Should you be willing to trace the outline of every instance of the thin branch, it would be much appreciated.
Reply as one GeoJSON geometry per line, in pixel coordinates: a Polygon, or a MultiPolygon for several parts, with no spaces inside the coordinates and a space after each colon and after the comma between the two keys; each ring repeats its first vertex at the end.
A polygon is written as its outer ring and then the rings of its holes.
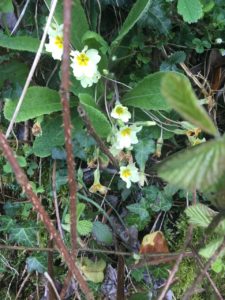
{"type": "Polygon", "coordinates": [[[6,158],[11,166],[14,173],[16,177],[17,181],[20,185],[30,201],[31,201],[36,212],[40,214],[40,218],[44,224],[49,233],[51,238],[53,238],[55,243],[64,259],[69,269],[73,274],[76,278],[79,284],[81,289],[85,294],[88,300],[93,300],[94,298],[88,287],[88,286],[75,263],[73,256],[69,252],[60,236],[56,230],[48,214],[42,205],[37,196],[33,191],[32,187],[26,175],[23,170],[19,165],[4,135],[0,131],[0,148],[2,149],[4,157],[6,158]]]}
{"type": "Polygon", "coordinates": [[[196,289],[203,279],[206,274],[206,273],[213,263],[214,262],[215,262],[218,257],[225,248],[225,236],[221,245],[220,245],[211,257],[207,262],[204,267],[199,273],[194,280],[192,285],[188,288],[184,295],[183,294],[182,300],[189,300],[192,296],[195,293],[196,289]]]}
{"type": "Polygon", "coordinates": [[[117,160],[116,159],[109,150],[103,141],[96,132],[92,125],[90,120],[86,112],[82,106],[80,104],[78,107],[78,111],[80,116],[84,122],[87,128],[88,133],[94,138],[98,145],[100,149],[109,159],[113,165],[117,170],[119,169],[119,165],[117,160]]]}
{"type": "MultiPolygon", "coordinates": [[[[50,275],[46,272],[44,272],[44,275],[48,282],[51,286],[54,292],[56,297],[57,297],[58,300],[62,300],[61,299],[56,288],[54,283],[50,275]]],[[[51,296],[50,299],[52,299],[51,297],[53,296],[51,296]]]]}
{"type": "Polygon", "coordinates": [[[58,0],[53,0],[52,3],[49,15],[47,21],[42,38],[37,52],[31,68],[29,73],[25,84],[18,102],[14,112],[6,133],[6,138],[8,138],[12,130],[14,124],[16,120],[17,116],[19,112],[24,99],[28,88],[32,79],[38,63],[40,59],[44,46],[45,42],[48,32],[54,13],[57,3],[58,0]]]}
{"type": "Polygon", "coordinates": [[[178,270],[180,264],[184,256],[185,251],[187,247],[190,242],[191,241],[193,228],[191,224],[189,227],[187,238],[184,244],[183,250],[181,254],[179,255],[175,264],[165,285],[158,299],[156,300],[163,300],[166,295],[167,292],[178,270]]]}
{"type": "Polygon", "coordinates": [[[13,35],[17,29],[21,21],[25,14],[27,8],[30,1],[31,0],[27,0],[19,17],[13,29],[10,34],[11,35],[13,35]]]}

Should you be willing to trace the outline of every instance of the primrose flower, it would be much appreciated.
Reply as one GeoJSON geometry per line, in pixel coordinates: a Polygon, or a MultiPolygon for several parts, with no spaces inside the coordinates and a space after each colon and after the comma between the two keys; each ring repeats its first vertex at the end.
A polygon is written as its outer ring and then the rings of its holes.
{"type": "Polygon", "coordinates": [[[129,111],[128,112],[128,108],[120,104],[117,104],[114,108],[111,113],[111,116],[116,119],[118,119],[126,123],[127,122],[128,122],[131,117],[131,115],[129,111]]]}
{"type": "Polygon", "coordinates": [[[48,31],[49,39],[49,43],[47,44],[45,44],[46,50],[47,52],[51,52],[52,54],[53,59],[57,60],[61,60],[63,52],[63,23],[62,25],[52,24],[48,31]]]}
{"type": "Polygon", "coordinates": [[[101,58],[96,49],[89,49],[86,47],[81,51],[83,52],[75,51],[71,51],[71,53],[72,59],[71,57],[72,62],[71,66],[73,70],[73,73],[77,80],[79,80],[83,88],[89,87],[93,85],[93,83],[97,83],[99,79],[101,76],[98,70],[98,66],[97,65],[101,59],[101,58]]]}
{"type": "Polygon", "coordinates": [[[133,125],[131,126],[127,126],[121,127],[119,131],[116,134],[116,141],[115,148],[117,149],[130,148],[131,145],[133,144],[137,144],[138,142],[138,141],[136,134],[142,129],[141,125],[140,127],[135,126],[137,125],[133,125]]]}
{"type": "Polygon", "coordinates": [[[120,178],[124,181],[126,182],[126,187],[129,188],[131,187],[131,182],[139,182],[140,178],[139,179],[139,174],[138,170],[135,165],[134,163],[132,164],[128,164],[130,165],[120,167],[120,178]]]}
{"type": "Polygon", "coordinates": [[[93,185],[89,188],[89,190],[91,193],[95,193],[99,192],[100,194],[105,195],[107,192],[109,188],[106,188],[108,187],[102,185],[100,182],[100,173],[98,168],[97,168],[94,173],[94,181],[93,185]]]}

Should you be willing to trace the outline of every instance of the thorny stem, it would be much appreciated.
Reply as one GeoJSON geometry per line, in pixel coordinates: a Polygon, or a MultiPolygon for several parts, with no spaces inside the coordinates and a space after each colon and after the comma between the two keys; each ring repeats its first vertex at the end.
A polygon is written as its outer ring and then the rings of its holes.
{"type": "Polygon", "coordinates": [[[2,150],[4,156],[11,166],[16,177],[17,181],[20,185],[30,201],[32,202],[33,206],[37,213],[39,213],[41,219],[49,233],[51,238],[53,238],[54,241],[72,274],[76,277],[81,289],[85,293],[87,300],[93,300],[94,298],[88,287],[86,282],[84,279],[75,263],[73,256],[69,252],[60,236],[56,230],[49,216],[44,208],[40,202],[36,194],[34,193],[26,175],[19,165],[14,155],[12,150],[8,144],[6,139],[4,135],[0,131],[0,147],[2,150]]]}

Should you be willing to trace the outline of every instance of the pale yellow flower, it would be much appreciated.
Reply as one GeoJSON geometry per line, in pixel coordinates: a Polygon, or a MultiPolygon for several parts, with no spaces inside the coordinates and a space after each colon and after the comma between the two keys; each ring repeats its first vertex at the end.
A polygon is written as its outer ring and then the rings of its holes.
{"type": "Polygon", "coordinates": [[[130,165],[120,167],[120,176],[122,180],[126,182],[126,187],[129,188],[131,187],[131,182],[139,182],[140,178],[138,170],[135,165],[134,163],[132,164],[128,164],[130,165]]]}
{"type": "Polygon", "coordinates": [[[120,120],[126,123],[127,122],[128,122],[131,117],[131,115],[129,111],[128,112],[128,108],[120,104],[117,104],[114,108],[111,113],[111,116],[116,119],[120,120]]]}
{"type": "Polygon", "coordinates": [[[91,193],[95,193],[99,192],[100,194],[105,195],[109,189],[105,186],[103,186],[100,182],[100,173],[98,168],[97,168],[94,173],[94,181],[93,185],[89,188],[89,190],[91,193]]]}
{"type": "Polygon", "coordinates": [[[119,131],[116,133],[116,137],[115,148],[117,149],[130,148],[132,144],[137,144],[138,142],[138,140],[136,134],[142,129],[141,125],[140,127],[135,126],[137,125],[133,125],[131,126],[127,126],[121,127],[119,131]]]}
{"type": "Polygon", "coordinates": [[[62,25],[52,24],[50,28],[48,33],[49,37],[49,42],[50,43],[46,44],[45,43],[46,51],[52,53],[52,57],[56,60],[61,60],[63,52],[63,23],[62,25]]]}
{"type": "Polygon", "coordinates": [[[93,85],[93,83],[97,83],[101,76],[98,70],[98,64],[101,59],[101,57],[96,49],[89,49],[86,47],[81,51],[83,52],[75,51],[71,51],[71,57],[72,62],[71,66],[73,70],[73,73],[77,80],[79,80],[83,88],[89,87],[93,85]]]}

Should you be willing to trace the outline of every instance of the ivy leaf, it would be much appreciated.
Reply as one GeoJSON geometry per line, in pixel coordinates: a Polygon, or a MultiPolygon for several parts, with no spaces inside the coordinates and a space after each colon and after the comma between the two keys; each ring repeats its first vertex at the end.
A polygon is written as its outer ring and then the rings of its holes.
{"type": "Polygon", "coordinates": [[[47,259],[46,255],[40,254],[36,254],[38,255],[28,257],[26,260],[27,270],[30,273],[34,271],[43,274],[46,270],[47,272],[47,259]]]}
{"type": "Polygon", "coordinates": [[[183,150],[164,161],[158,168],[158,172],[161,177],[172,184],[185,189],[192,191],[195,189],[200,189],[198,190],[204,191],[210,188],[217,183],[220,177],[224,174],[225,170],[225,166],[224,162],[225,158],[225,137],[218,139],[201,144],[187,150],[183,150]]]}
{"type": "Polygon", "coordinates": [[[10,216],[0,215],[0,232],[2,232],[6,234],[7,233],[11,230],[9,229],[15,226],[15,220],[13,220],[10,216]]]}
{"type": "Polygon", "coordinates": [[[17,244],[25,246],[30,247],[34,246],[36,243],[36,229],[33,225],[32,227],[30,224],[25,226],[20,225],[16,225],[15,227],[10,228],[9,239],[10,242],[13,243],[17,243],[17,244]]]}
{"type": "MultiPolygon", "coordinates": [[[[50,89],[46,87],[30,87],[28,90],[16,119],[16,122],[20,122],[28,120],[45,114],[49,114],[57,111],[61,111],[61,106],[59,94],[57,91],[50,89]]],[[[17,101],[8,99],[5,104],[4,109],[4,115],[7,120],[11,120],[17,104],[17,101]]]]}
{"type": "Polygon", "coordinates": [[[135,87],[124,95],[122,101],[124,105],[131,106],[143,109],[152,110],[163,110],[167,111],[171,109],[167,102],[165,97],[161,92],[161,82],[164,77],[167,73],[172,74],[177,74],[177,76],[185,76],[175,72],[156,72],[145,77],[140,81],[139,81],[135,87]]]}
{"type": "Polygon", "coordinates": [[[213,217],[217,215],[217,213],[205,205],[198,203],[200,204],[193,205],[186,208],[185,212],[189,219],[189,223],[190,223],[203,228],[207,228],[211,221],[212,221],[213,217]]]}
{"type": "Polygon", "coordinates": [[[167,61],[162,62],[162,64],[160,66],[160,71],[176,71],[178,70],[176,66],[176,64],[179,64],[185,61],[186,57],[186,55],[184,51],[177,51],[173,53],[165,60],[167,61]]]}
{"type": "Polygon", "coordinates": [[[181,76],[173,72],[168,72],[162,80],[161,89],[162,93],[169,104],[186,119],[193,124],[199,127],[208,133],[213,135],[217,135],[218,133],[216,128],[212,121],[207,114],[205,110],[201,107],[193,90],[190,82],[185,76],[181,76]]]}
{"type": "Polygon", "coordinates": [[[109,227],[109,226],[98,221],[96,221],[93,223],[93,227],[92,231],[93,235],[97,241],[97,242],[102,243],[108,245],[112,245],[113,239],[112,231],[109,227]]]}
{"type": "Polygon", "coordinates": [[[22,51],[26,51],[34,53],[36,53],[38,49],[40,41],[38,39],[28,36],[17,36],[11,37],[6,35],[1,32],[0,33],[0,47],[3,47],[9,49],[22,51]]]}
{"type": "Polygon", "coordinates": [[[163,211],[169,211],[172,206],[172,196],[169,196],[164,193],[165,192],[160,190],[155,186],[148,186],[144,188],[143,187],[144,198],[146,199],[146,203],[152,210],[156,212],[163,211]]]}
{"type": "Polygon", "coordinates": [[[185,22],[190,23],[194,23],[198,21],[203,15],[203,11],[201,2],[198,0],[178,0],[178,2],[177,6],[178,12],[183,18],[185,22]]]}
{"type": "Polygon", "coordinates": [[[122,39],[133,27],[146,11],[149,7],[150,6],[152,1],[150,0],[137,0],[130,11],[120,30],[119,34],[112,44],[114,46],[118,44],[122,39]]]}
{"type": "Polygon", "coordinates": [[[147,162],[149,155],[155,152],[155,144],[154,140],[147,138],[146,138],[138,141],[138,144],[135,144],[133,148],[135,153],[135,157],[138,164],[141,170],[144,170],[146,162],[147,162]]]}

